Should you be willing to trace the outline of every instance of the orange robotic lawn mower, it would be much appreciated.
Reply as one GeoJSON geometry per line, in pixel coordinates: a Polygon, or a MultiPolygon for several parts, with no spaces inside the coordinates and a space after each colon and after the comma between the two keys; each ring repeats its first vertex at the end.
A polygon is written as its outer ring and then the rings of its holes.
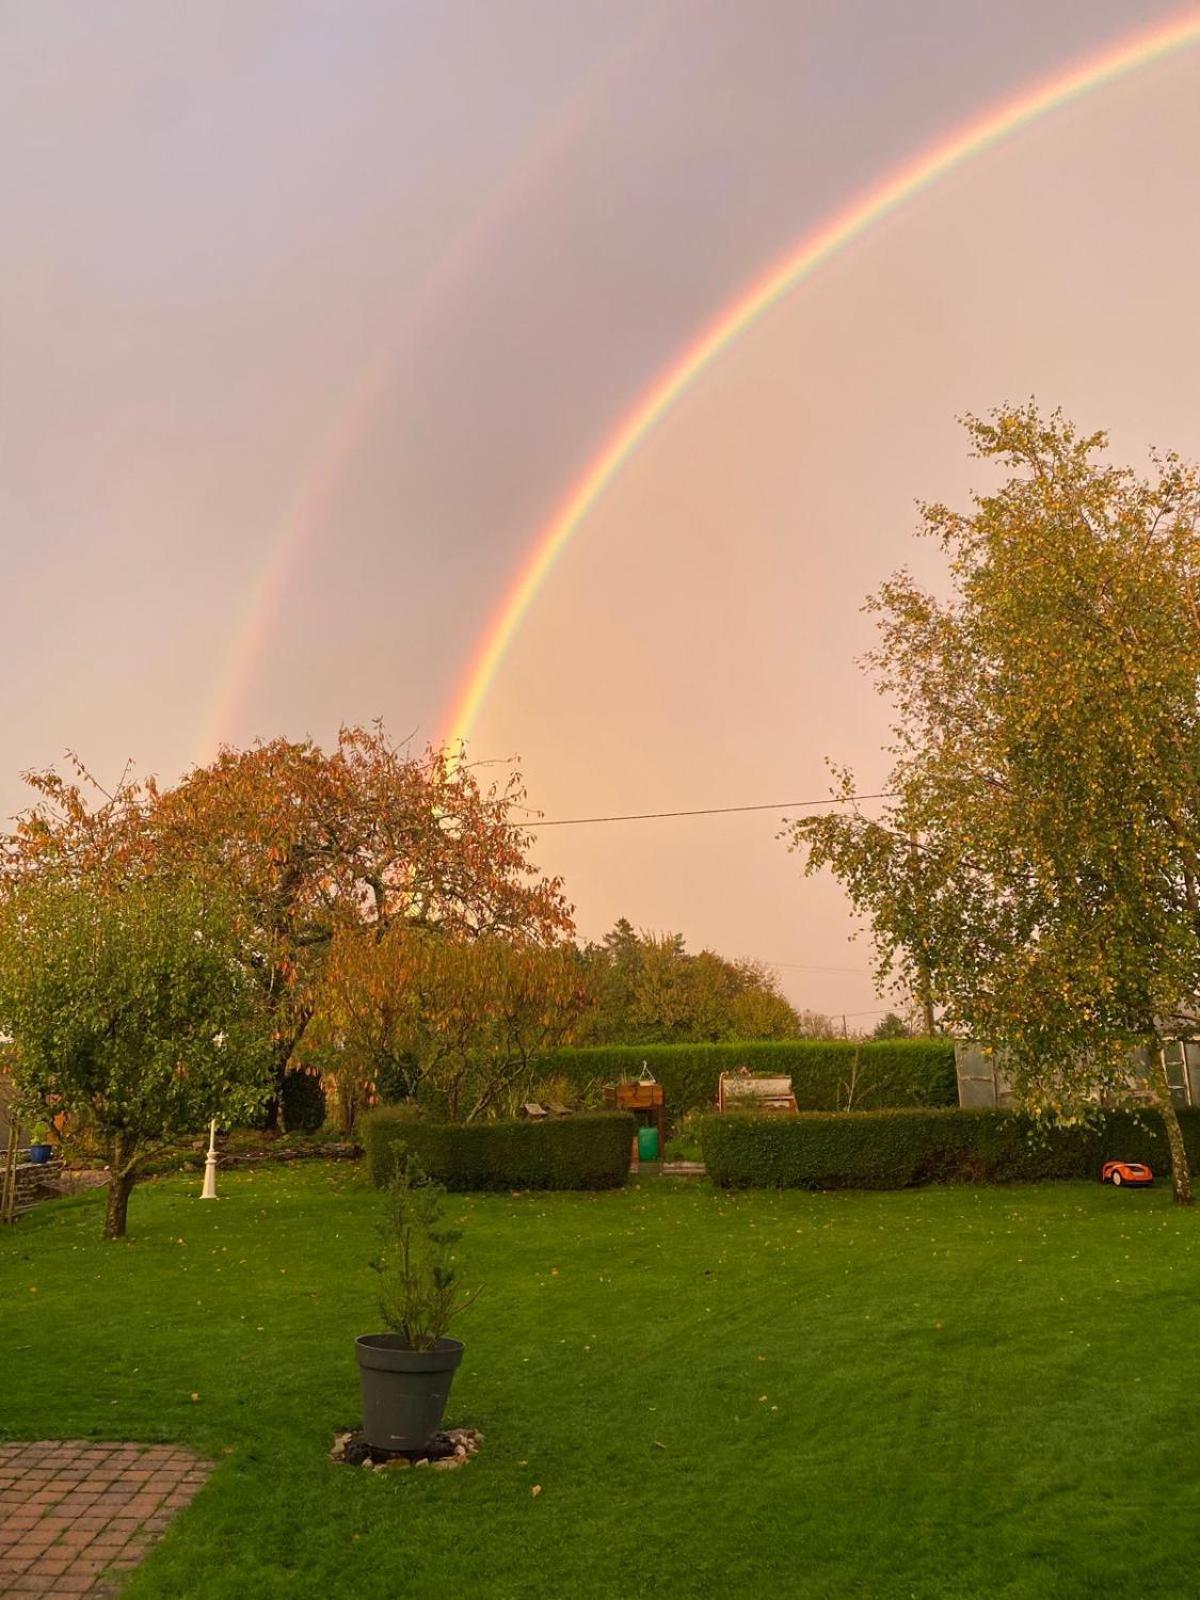
{"type": "Polygon", "coordinates": [[[1103,1165],[1101,1173],[1101,1182],[1110,1184],[1116,1187],[1138,1187],[1153,1186],[1154,1176],[1150,1167],[1142,1163],[1115,1160],[1107,1162],[1103,1165]]]}

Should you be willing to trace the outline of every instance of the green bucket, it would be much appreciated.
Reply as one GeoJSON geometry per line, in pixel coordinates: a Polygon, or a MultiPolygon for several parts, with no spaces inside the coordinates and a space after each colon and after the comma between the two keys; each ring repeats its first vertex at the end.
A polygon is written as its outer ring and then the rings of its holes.
{"type": "Polygon", "coordinates": [[[640,1162],[649,1162],[657,1160],[659,1156],[659,1145],[657,1128],[652,1127],[643,1127],[638,1130],[637,1136],[638,1156],[640,1162]]]}

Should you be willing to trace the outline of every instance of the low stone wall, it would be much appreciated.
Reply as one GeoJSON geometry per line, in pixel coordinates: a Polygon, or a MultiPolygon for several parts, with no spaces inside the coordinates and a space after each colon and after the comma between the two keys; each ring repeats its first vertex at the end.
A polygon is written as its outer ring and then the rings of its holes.
{"type": "MultiPolygon", "coordinates": [[[[301,1160],[358,1160],[363,1154],[362,1146],[350,1141],[332,1141],[325,1143],[279,1148],[266,1143],[262,1148],[224,1153],[218,1152],[218,1170],[225,1170],[268,1164],[288,1163],[301,1160]]],[[[203,1167],[203,1156],[199,1164],[203,1167]]]]}
{"type": "MultiPolygon", "coordinates": [[[[63,1162],[57,1158],[45,1163],[20,1162],[15,1169],[16,1195],[15,1212],[19,1214],[41,1201],[56,1196],[60,1193],[64,1169],[63,1162]]],[[[3,1172],[3,1152],[0,1152],[0,1172],[3,1172]]]]}

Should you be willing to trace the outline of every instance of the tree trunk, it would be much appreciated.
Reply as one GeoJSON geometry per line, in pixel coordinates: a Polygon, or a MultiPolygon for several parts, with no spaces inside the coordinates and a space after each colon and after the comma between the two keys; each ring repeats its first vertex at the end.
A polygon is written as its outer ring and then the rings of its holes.
{"type": "Polygon", "coordinates": [[[276,1051],[276,1063],[274,1071],[274,1089],[270,1097],[265,1101],[263,1111],[263,1130],[272,1133],[280,1131],[282,1124],[282,1111],[283,1087],[289,1061],[294,1047],[289,1041],[286,1046],[276,1051]]]}
{"type": "Polygon", "coordinates": [[[275,1050],[275,1085],[274,1092],[264,1105],[264,1131],[278,1132],[282,1123],[282,1105],[283,1085],[291,1059],[306,1030],[311,1017],[311,1010],[304,1008],[299,1014],[295,1025],[287,1036],[280,1039],[275,1050]]]}
{"type": "Polygon", "coordinates": [[[934,1038],[936,1034],[936,1022],[927,965],[920,968],[921,998],[921,1004],[923,1023],[926,1037],[934,1038]]]}
{"type": "Polygon", "coordinates": [[[129,1198],[135,1181],[135,1174],[132,1170],[120,1171],[114,1168],[110,1171],[104,1227],[104,1238],[109,1241],[123,1238],[126,1234],[127,1211],[129,1198]]]}
{"type": "Polygon", "coordinates": [[[276,1079],[276,1092],[264,1103],[263,1118],[263,1131],[272,1133],[277,1132],[280,1126],[281,1112],[282,1075],[277,1072],[276,1079]]]}
{"type": "Polygon", "coordinates": [[[1156,1040],[1148,1044],[1151,1060],[1151,1076],[1155,1085],[1157,1105],[1163,1120],[1170,1150],[1174,1201],[1179,1205],[1191,1205],[1193,1201],[1190,1170],[1185,1142],[1167,1076],[1164,1052],[1156,1040]]]}
{"type": "MultiPolygon", "coordinates": [[[[928,961],[918,949],[916,956],[918,997],[920,1005],[925,1036],[932,1039],[935,1035],[936,1026],[932,993],[931,973],[928,961]]],[[[918,897],[920,894],[920,876],[921,866],[918,834],[915,828],[910,833],[909,867],[918,897]]]]}
{"type": "Polygon", "coordinates": [[[125,1132],[116,1132],[110,1138],[108,1155],[109,1176],[103,1237],[108,1241],[125,1237],[128,1202],[135,1182],[139,1142],[135,1136],[125,1132]]]}

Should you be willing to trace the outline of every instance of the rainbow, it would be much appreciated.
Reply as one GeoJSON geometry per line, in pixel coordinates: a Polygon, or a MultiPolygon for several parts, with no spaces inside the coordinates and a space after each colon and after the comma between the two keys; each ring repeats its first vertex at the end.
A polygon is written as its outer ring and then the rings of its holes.
{"type": "Polygon", "coordinates": [[[406,306],[403,315],[334,406],[332,420],[311,455],[288,506],[267,543],[266,554],[230,629],[230,643],[194,753],[198,763],[208,760],[236,728],[257,669],[283,605],[295,565],[333,513],[341,487],[393,383],[407,341],[443,309],[460,283],[476,272],[491,238],[505,227],[537,191],[537,187],[585,133],[597,110],[606,103],[623,74],[660,43],[677,11],[679,0],[661,0],[646,12],[631,33],[593,63],[581,80],[568,86],[555,110],[534,132],[474,215],[452,236],[406,306]]]}
{"type": "Polygon", "coordinates": [[[469,738],[514,637],[555,564],[602,494],[647,436],[715,359],[786,295],[839,252],[922,191],[981,154],[1057,110],[1200,41],[1200,11],[1194,7],[1168,21],[1125,36],[1102,51],[1021,88],[1016,94],[922,151],[813,230],[724,308],[655,380],[623,416],[544,526],[492,615],[461,678],[443,726],[443,740],[458,750],[469,738]]]}

